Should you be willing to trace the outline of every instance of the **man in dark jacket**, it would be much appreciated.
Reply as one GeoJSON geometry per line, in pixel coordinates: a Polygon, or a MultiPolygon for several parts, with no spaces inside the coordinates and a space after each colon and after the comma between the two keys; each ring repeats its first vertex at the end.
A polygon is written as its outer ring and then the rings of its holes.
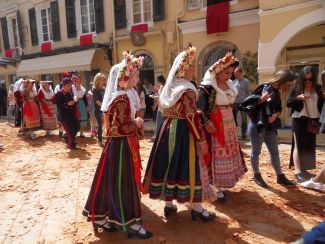
{"type": "Polygon", "coordinates": [[[77,100],[73,95],[72,90],[71,92],[72,86],[72,81],[70,77],[65,77],[62,81],[62,88],[55,96],[57,107],[61,117],[63,126],[66,132],[68,147],[73,150],[77,150],[75,139],[76,135],[80,128],[80,124],[79,120],[77,116],[78,111],[76,106],[77,100]]]}

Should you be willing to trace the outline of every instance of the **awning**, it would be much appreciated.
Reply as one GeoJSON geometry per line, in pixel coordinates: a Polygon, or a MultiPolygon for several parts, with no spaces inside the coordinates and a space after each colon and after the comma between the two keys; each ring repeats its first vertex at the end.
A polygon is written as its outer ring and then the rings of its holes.
{"type": "Polygon", "coordinates": [[[22,60],[20,64],[17,69],[17,75],[20,76],[36,75],[43,74],[60,73],[66,71],[90,71],[92,68],[92,63],[96,49],[87,50],[50,56],[31,59],[22,60]]]}

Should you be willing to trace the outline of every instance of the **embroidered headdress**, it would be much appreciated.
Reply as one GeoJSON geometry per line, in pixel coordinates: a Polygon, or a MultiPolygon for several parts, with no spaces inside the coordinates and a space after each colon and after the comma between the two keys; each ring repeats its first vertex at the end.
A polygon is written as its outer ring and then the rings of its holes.
{"type": "Polygon", "coordinates": [[[190,68],[193,63],[195,59],[196,48],[194,47],[188,47],[185,51],[185,52],[183,56],[180,64],[179,65],[178,70],[176,74],[176,76],[180,78],[185,76],[185,72],[190,68]]]}
{"type": "Polygon", "coordinates": [[[143,63],[144,56],[136,57],[135,57],[128,52],[124,51],[123,54],[124,59],[123,60],[121,63],[121,65],[118,76],[118,80],[121,81],[121,80],[128,81],[130,78],[131,74],[140,69],[143,63]]]}
{"type": "Polygon", "coordinates": [[[194,47],[190,47],[178,54],[174,61],[171,69],[169,73],[167,78],[166,83],[159,98],[159,107],[160,111],[161,111],[174,105],[179,99],[185,91],[189,89],[197,93],[195,86],[189,81],[184,79],[185,72],[189,69],[195,60],[195,56],[196,48],[194,47]]]}
{"type": "Polygon", "coordinates": [[[209,68],[208,70],[210,73],[214,73],[216,74],[223,71],[228,67],[231,65],[238,65],[239,63],[237,57],[235,56],[230,52],[229,52],[221,59],[220,59],[209,68]]]}

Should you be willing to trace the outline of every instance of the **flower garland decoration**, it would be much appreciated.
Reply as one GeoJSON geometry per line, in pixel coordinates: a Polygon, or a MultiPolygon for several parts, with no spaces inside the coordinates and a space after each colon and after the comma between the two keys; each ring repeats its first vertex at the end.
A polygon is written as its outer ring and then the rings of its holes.
{"type": "Polygon", "coordinates": [[[194,47],[189,47],[185,50],[185,54],[178,68],[176,75],[177,77],[181,78],[185,76],[185,72],[190,68],[193,63],[195,59],[196,48],[194,47]]]}
{"type": "Polygon", "coordinates": [[[122,80],[127,82],[130,78],[131,74],[140,69],[143,63],[144,58],[143,56],[135,57],[128,52],[124,51],[126,52],[123,52],[124,61],[125,63],[122,69],[120,69],[118,77],[119,82],[120,81],[123,81],[122,80]]]}
{"type": "Polygon", "coordinates": [[[220,59],[209,68],[209,72],[215,72],[216,74],[226,69],[226,68],[232,64],[233,64],[238,61],[237,57],[236,57],[230,52],[229,52],[221,59],[220,59]]]}

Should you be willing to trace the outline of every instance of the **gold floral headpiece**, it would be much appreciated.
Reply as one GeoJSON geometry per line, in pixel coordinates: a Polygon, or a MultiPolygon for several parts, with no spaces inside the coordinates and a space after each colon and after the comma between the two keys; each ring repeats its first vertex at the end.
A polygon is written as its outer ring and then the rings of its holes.
{"type": "Polygon", "coordinates": [[[124,62],[125,62],[123,67],[120,71],[118,77],[119,81],[124,80],[124,81],[128,81],[130,79],[130,75],[141,68],[141,65],[142,67],[144,57],[143,56],[135,57],[128,52],[124,51],[126,52],[123,52],[124,62]]]}
{"type": "Polygon", "coordinates": [[[179,66],[178,70],[176,74],[177,77],[184,77],[186,71],[190,68],[193,63],[195,59],[196,48],[194,47],[189,47],[185,50],[185,54],[179,66]]]}
{"type": "Polygon", "coordinates": [[[237,62],[238,64],[238,60],[236,56],[235,56],[230,52],[229,52],[221,59],[220,59],[209,68],[210,73],[211,72],[215,72],[216,74],[223,71],[224,70],[231,65],[237,62]]]}

